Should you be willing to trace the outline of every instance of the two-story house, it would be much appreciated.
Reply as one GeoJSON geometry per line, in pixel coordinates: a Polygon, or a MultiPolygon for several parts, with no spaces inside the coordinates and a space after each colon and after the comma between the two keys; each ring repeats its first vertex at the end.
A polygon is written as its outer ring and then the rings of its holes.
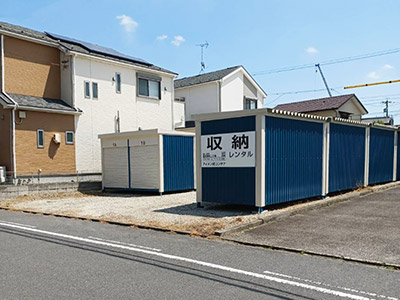
{"type": "Polygon", "coordinates": [[[174,130],[174,96],[173,81],[177,74],[154,65],[141,59],[128,56],[108,48],[50,33],[44,33],[5,23],[0,23],[1,53],[0,136],[0,165],[6,166],[9,175],[15,178],[39,174],[43,177],[49,175],[67,175],[77,173],[95,174],[101,172],[101,151],[98,135],[113,132],[157,128],[164,130],[174,130]]]}
{"type": "Polygon", "coordinates": [[[267,95],[259,85],[246,70],[243,66],[236,66],[225,69],[175,80],[174,84],[175,88],[175,101],[180,101],[185,103],[184,109],[185,113],[186,127],[193,127],[192,115],[206,113],[251,109],[263,108],[264,101],[267,95]]]}
{"type": "Polygon", "coordinates": [[[59,44],[42,33],[0,22],[1,83],[0,104],[0,165],[6,166],[8,175],[15,178],[19,176],[28,176],[39,174],[69,174],[75,172],[75,146],[73,138],[75,128],[74,119],[82,112],[62,100],[60,55],[59,44]]]}

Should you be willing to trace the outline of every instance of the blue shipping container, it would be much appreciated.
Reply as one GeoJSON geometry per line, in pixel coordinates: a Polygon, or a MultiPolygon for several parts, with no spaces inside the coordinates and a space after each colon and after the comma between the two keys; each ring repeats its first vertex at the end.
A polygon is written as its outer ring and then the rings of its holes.
{"type": "Polygon", "coordinates": [[[379,183],[388,182],[393,180],[393,170],[394,148],[394,131],[387,130],[375,128],[370,128],[370,142],[369,165],[369,177],[368,184],[374,184],[379,183]]]}
{"type": "Polygon", "coordinates": [[[328,186],[329,192],[334,192],[352,189],[363,185],[364,181],[365,161],[365,127],[360,127],[331,123],[330,122],[329,159],[329,182],[328,186]]]}
{"type": "Polygon", "coordinates": [[[279,118],[266,116],[265,147],[265,204],[268,205],[281,203],[306,198],[318,196],[322,195],[322,176],[323,142],[323,124],[317,122],[305,121],[283,118],[279,118]]]}
{"type": "Polygon", "coordinates": [[[181,136],[163,135],[163,151],[164,173],[164,191],[166,192],[170,191],[187,190],[194,189],[194,168],[193,137],[187,136],[181,136]]]}
{"type": "MultiPolygon", "coordinates": [[[[211,168],[203,167],[201,171],[202,173],[202,201],[206,202],[227,203],[255,206],[255,167],[233,167],[211,168]]],[[[236,132],[255,131],[255,116],[237,118],[223,119],[211,121],[203,121],[201,124],[201,135],[207,135],[229,133],[236,132]]]]}

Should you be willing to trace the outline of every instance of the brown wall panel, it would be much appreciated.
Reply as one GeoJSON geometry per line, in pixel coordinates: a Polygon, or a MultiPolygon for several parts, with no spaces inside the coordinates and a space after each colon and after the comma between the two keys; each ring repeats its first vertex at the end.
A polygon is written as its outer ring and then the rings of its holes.
{"type": "Polygon", "coordinates": [[[10,120],[10,116],[11,110],[7,110],[0,108],[0,166],[5,166],[7,170],[7,171],[11,171],[11,136],[10,127],[11,125],[10,120]]]}
{"type": "Polygon", "coordinates": [[[59,49],[5,36],[4,39],[4,48],[5,80],[5,88],[6,92],[55,99],[60,99],[60,54],[59,49]]]}
{"type": "Polygon", "coordinates": [[[67,145],[65,139],[65,131],[74,131],[74,116],[70,115],[57,114],[38,112],[26,111],[26,119],[22,120],[18,118],[18,110],[16,113],[17,118],[16,133],[16,163],[18,175],[26,175],[37,174],[38,169],[42,169],[42,174],[69,174],[74,173],[76,169],[75,160],[75,145],[67,145]],[[37,129],[44,129],[44,148],[37,148],[37,129]],[[61,143],[57,145],[52,140],[55,133],[61,134],[61,143]]]}

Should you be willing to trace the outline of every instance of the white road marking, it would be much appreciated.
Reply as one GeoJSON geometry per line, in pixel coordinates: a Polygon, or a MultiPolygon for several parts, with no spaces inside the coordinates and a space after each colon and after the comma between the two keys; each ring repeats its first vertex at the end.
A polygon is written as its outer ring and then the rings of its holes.
{"type": "Polygon", "coordinates": [[[360,300],[371,300],[369,298],[335,290],[312,285],[281,278],[258,273],[243,270],[225,266],[192,259],[157,252],[133,247],[106,242],[64,234],[47,231],[15,225],[0,222],[1,226],[25,230],[28,231],[72,240],[112,247],[146,254],[156,256],[173,260],[185,262],[210,268],[224,271],[239,274],[283,284],[297,287],[344,298],[360,300]]]}
{"type": "Polygon", "coordinates": [[[91,236],[88,237],[88,238],[97,240],[107,242],[123,245],[135,247],[143,249],[145,249],[159,252],[163,251],[160,249],[147,247],[133,244],[121,242],[117,241],[109,240],[104,239],[91,236]]]}
{"type": "Polygon", "coordinates": [[[338,286],[336,286],[326,283],[302,278],[279,273],[267,271],[262,272],[264,273],[274,275],[282,277],[301,281],[313,284],[322,285],[331,288],[336,288],[351,292],[359,293],[360,294],[364,294],[368,296],[381,298],[384,299],[395,300],[399,300],[398,298],[381,295],[374,293],[366,292],[350,288],[338,286]]]}
{"type": "Polygon", "coordinates": [[[36,226],[23,224],[19,223],[12,222],[0,220],[0,222],[1,222],[14,225],[18,225],[24,227],[32,228],[36,228],[36,226]]]}

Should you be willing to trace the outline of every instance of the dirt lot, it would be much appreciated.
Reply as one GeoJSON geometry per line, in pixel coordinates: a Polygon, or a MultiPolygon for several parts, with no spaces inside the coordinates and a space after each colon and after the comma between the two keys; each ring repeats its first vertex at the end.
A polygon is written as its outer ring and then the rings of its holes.
{"type": "Polygon", "coordinates": [[[101,219],[105,221],[114,221],[146,226],[163,228],[180,231],[187,231],[193,234],[209,235],[220,229],[226,229],[241,224],[251,222],[262,216],[254,212],[255,208],[221,205],[211,205],[204,208],[196,208],[195,192],[161,195],[138,195],[114,193],[83,194],[81,193],[33,196],[26,196],[13,199],[0,201],[0,206],[18,210],[26,210],[44,213],[50,213],[78,217],[101,219]]]}

